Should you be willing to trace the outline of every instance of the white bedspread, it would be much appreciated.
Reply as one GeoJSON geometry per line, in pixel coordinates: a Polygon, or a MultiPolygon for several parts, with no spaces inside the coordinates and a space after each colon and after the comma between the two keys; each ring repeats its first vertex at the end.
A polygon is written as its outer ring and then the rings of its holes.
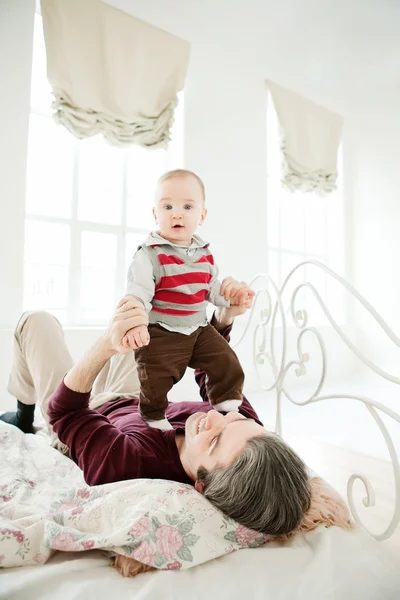
{"type": "Polygon", "coordinates": [[[361,531],[347,531],[332,527],[328,529],[321,528],[304,536],[299,536],[285,546],[270,545],[257,549],[243,550],[184,571],[160,571],[143,574],[133,579],[124,578],[110,566],[107,558],[97,551],[81,553],[58,553],[44,566],[4,570],[0,575],[0,600],[117,600],[156,600],[160,599],[225,600],[399,600],[400,594],[399,557],[395,558],[387,553],[383,546],[361,531]]]}

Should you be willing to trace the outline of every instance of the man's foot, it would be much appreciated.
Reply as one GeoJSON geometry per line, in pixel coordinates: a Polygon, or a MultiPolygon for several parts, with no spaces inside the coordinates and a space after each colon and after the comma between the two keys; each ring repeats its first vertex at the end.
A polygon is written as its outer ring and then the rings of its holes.
{"type": "Polygon", "coordinates": [[[35,405],[26,405],[17,400],[17,411],[13,411],[4,413],[0,415],[0,420],[7,423],[15,426],[20,429],[24,433],[34,433],[33,423],[34,419],[34,415],[35,405]]]}

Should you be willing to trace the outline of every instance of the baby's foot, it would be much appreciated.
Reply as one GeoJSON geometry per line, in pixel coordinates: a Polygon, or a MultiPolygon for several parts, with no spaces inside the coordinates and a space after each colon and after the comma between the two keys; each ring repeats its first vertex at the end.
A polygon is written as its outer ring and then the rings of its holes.
{"type": "Polygon", "coordinates": [[[168,419],[164,418],[163,419],[155,420],[150,420],[144,419],[147,424],[151,427],[156,428],[162,430],[172,430],[173,428],[168,419]]]}
{"type": "Polygon", "coordinates": [[[232,399],[230,400],[226,400],[214,405],[213,406],[214,409],[220,412],[238,412],[240,406],[242,402],[241,400],[236,399],[232,399]]]}

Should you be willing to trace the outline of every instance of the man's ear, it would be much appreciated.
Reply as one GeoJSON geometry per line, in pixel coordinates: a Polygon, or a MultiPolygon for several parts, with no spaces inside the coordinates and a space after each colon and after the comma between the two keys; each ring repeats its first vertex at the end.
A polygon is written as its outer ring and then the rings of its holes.
{"type": "Polygon", "coordinates": [[[197,491],[201,494],[205,493],[204,492],[204,483],[198,480],[196,480],[194,486],[196,490],[197,491]]]}

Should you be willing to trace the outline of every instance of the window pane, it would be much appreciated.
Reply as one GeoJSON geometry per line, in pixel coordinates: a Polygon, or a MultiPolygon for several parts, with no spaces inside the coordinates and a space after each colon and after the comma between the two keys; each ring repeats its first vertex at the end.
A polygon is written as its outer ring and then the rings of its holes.
{"type": "MultiPolygon", "coordinates": [[[[285,279],[289,274],[294,267],[301,262],[307,258],[297,253],[290,253],[282,252],[281,257],[281,261],[282,267],[280,284],[282,284],[285,279]]],[[[304,274],[304,270],[299,271],[304,274]]]]}
{"type": "Polygon", "coordinates": [[[328,233],[327,228],[327,204],[331,202],[333,198],[321,198],[311,194],[305,201],[306,216],[305,219],[305,242],[306,252],[322,258],[326,257],[328,246],[328,241],[327,237],[328,233]]]}
{"type": "Polygon", "coordinates": [[[280,206],[279,199],[276,198],[276,191],[275,186],[268,185],[267,192],[267,240],[268,246],[277,247],[279,246],[280,234],[279,226],[280,220],[280,212],[279,208],[280,206]]]}
{"type": "Polygon", "coordinates": [[[155,150],[145,149],[134,145],[129,151],[128,160],[128,192],[127,223],[128,227],[152,229],[154,225],[152,210],[154,198],[154,192],[157,181],[162,174],[167,170],[166,163],[166,153],[163,149],[155,150]]]}
{"type": "Polygon", "coordinates": [[[81,272],[80,314],[82,320],[93,322],[105,322],[111,317],[115,302],[115,270],[96,268],[90,268],[82,267],[81,272]]]}
{"type": "Polygon", "coordinates": [[[126,150],[121,148],[108,145],[101,136],[79,141],[79,183],[78,216],[79,220],[116,225],[121,224],[121,211],[123,187],[123,173],[126,150]]]}
{"type": "Polygon", "coordinates": [[[40,309],[49,310],[53,312],[57,310],[59,318],[65,317],[65,312],[68,302],[69,258],[70,246],[70,229],[68,225],[27,221],[25,229],[25,258],[24,281],[24,309],[40,309]]]}
{"type": "Polygon", "coordinates": [[[140,234],[128,233],[126,236],[126,267],[125,271],[127,271],[135,253],[136,253],[138,246],[143,242],[146,237],[146,234],[140,234]]]}
{"type": "MultiPolygon", "coordinates": [[[[305,267],[300,268],[291,276],[290,280],[285,289],[286,290],[283,296],[283,305],[288,320],[288,324],[292,327],[293,323],[290,313],[291,301],[292,295],[296,287],[304,281],[306,280],[306,272],[305,267]]],[[[281,278],[280,285],[282,286],[286,278],[295,266],[307,259],[307,258],[294,252],[293,254],[282,252],[281,256],[282,266],[281,278]]],[[[301,309],[306,307],[306,303],[309,296],[308,292],[306,288],[301,288],[296,295],[296,301],[295,305],[296,309],[301,309]]]]}
{"type": "Polygon", "coordinates": [[[71,214],[71,209],[73,189],[73,175],[74,137],[63,127],[57,126],[51,118],[31,114],[30,121],[28,147],[26,208],[28,214],[69,218],[71,214]]]}
{"type": "Polygon", "coordinates": [[[25,263],[48,264],[66,266],[69,264],[70,242],[70,229],[69,225],[31,220],[27,220],[25,228],[25,263]]]}
{"type": "Polygon", "coordinates": [[[300,194],[291,195],[288,193],[282,197],[280,210],[281,222],[281,247],[288,250],[293,250],[299,252],[303,252],[305,243],[304,238],[304,201],[300,194]]]}
{"type": "MultiPolygon", "coordinates": [[[[327,274],[321,269],[312,265],[308,265],[305,270],[306,271],[304,279],[313,286],[321,298],[323,302],[327,304],[328,308],[333,304],[332,301],[334,299],[327,296],[327,274]]],[[[310,325],[328,323],[324,316],[319,304],[314,294],[311,289],[307,289],[305,293],[306,300],[309,311],[310,325]]]]}
{"type": "MultiPolygon", "coordinates": [[[[328,204],[326,212],[327,224],[327,239],[326,246],[329,259],[329,266],[340,274],[344,274],[345,255],[344,232],[344,200],[342,188],[338,186],[338,191],[332,195],[328,204]]],[[[337,185],[341,186],[340,178],[337,185]]]]}
{"type": "Polygon", "coordinates": [[[326,295],[327,287],[327,276],[324,270],[316,266],[311,265],[307,265],[306,269],[306,273],[307,281],[315,287],[317,291],[324,301],[327,301],[327,293],[326,295]]]}
{"type": "Polygon", "coordinates": [[[81,244],[81,262],[82,266],[91,268],[104,267],[108,269],[116,267],[117,247],[117,236],[113,234],[93,231],[85,231],[82,233],[81,244]]]}
{"type": "Polygon", "coordinates": [[[278,256],[278,252],[274,250],[268,250],[268,274],[272,279],[277,286],[279,286],[281,282],[280,279],[280,271],[279,260],[280,256],[278,256]]]}
{"type": "Polygon", "coordinates": [[[326,276],[326,298],[323,299],[326,300],[327,306],[333,317],[339,323],[344,323],[346,311],[345,294],[343,289],[341,285],[335,280],[328,276],[326,276]]]}
{"type": "Polygon", "coordinates": [[[63,267],[54,265],[41,265],[29,263],[25,263],[24,278],[24,310],[46,310],[53,313],[57,310],[61,309],[61,318],[65,319],[66,309],[68,302],[68,280],[69,270],[68,266],[63,267]]]}
{"type": "Polygon", "coordinates": [[[81,258],[80,317],[85,320],[96,321],[104,321],[109,318],[115,303],[116,274],[117,258],[117,236],[113,234],[86,231],[82,233],[81,258]]]}

